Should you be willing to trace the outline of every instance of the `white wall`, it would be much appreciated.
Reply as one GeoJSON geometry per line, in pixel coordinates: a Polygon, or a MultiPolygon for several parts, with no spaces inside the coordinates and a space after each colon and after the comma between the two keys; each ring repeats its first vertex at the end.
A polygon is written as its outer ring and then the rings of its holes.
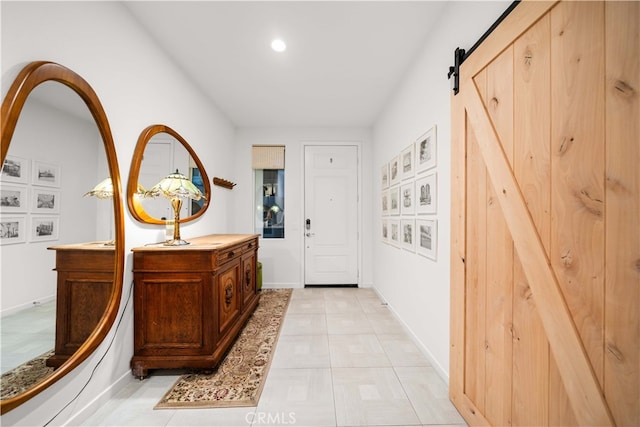
{"type": "MultiPolygon", "coordinates": [[[[120,3],[112,2],[1,2],[1,28],[2,92],[3,97],[18,71],[31,60],[48,60],[60,63],[82,76],[93,88],[102,102],[112,129],[123,188],[126,184],[131,157],[139,134],[148,125],[159,123],[168,125],[184,137],[198,154],[209,176],[231,177],[234,169],[234,128],[226,118],[201,94],[138,26],[120,3]]],[[[89,377],[113,336],[113,331],[91,357],[62,380],[24,404],[2,416],[2,425],[43,425],[61,410],[51,425],[59,425],[68,422],[94,399],[111,392],[118,381],[130,381],[129,361],[133,352],[132,309],[129,303],[112,346],[89,382],[89,377]],[[88,380],[88,385],[81,393],[79,398],[67,408],[62,409],[82,388],[88,380]]],[[[213,187],[213,205],[202,218],[181,227],[183,237],[228,231],[235,193],[213,187]]],[[[125,209],[125,266],[122,312],[132,281],[132,260],[130,249],[156,240],[165,233],[162,227],[138,224],[131,217],[125,209]]]]}
{"type": "Polygon", "coordinates": [[[234,231],[241,233],[254,233],[253,196],[254,179],[251,164],[251,145],[285,145],[285,205],[285,239],[260,239],[259,259],[263,264],[263,288],[287,287],[298,288],[303,287],[304,243],[304,197],[303,193],[304,177],[304,145],[323,144],[360,144],[360,159],[362,183],[361,188],[361,196],[363,211],[361,222],[361,276],[360,285],[365,287],[372,286],[372,263],[371,240],[372,216],[370,210],[372,200],[370,131],[366,129],[326,128],[314,129],[302,128],[277,129],[273,128],[245,128],[237,130],[236,141],[236,166],[233,179],[238,185],[233,189],[240,194],[236,201],[234,231]]]}
{"type": "Polygon", "coordinates": [[[431,359],[433,365],[443,378],[448,379],[449,366],[450,250],[450,166],[451,162],[450,139],[450,83],[447,79],[448,67],[452,65],[455,47],[469,49],[502,13],[511,2],[469,2],[449,2],[429,36],[427,43],[374,126],[373,145],[374,194],[377,201],[382,190],[379,175],[382,166],[431,127],[437,124],[437,184],[438,188],[437,213],[434,217],[438,220],[437,262],[382,243],[380,238],[381,220],[381,208],[379,203],[374,203],[373,275],[375,288],[411,332],[431,359]]]}

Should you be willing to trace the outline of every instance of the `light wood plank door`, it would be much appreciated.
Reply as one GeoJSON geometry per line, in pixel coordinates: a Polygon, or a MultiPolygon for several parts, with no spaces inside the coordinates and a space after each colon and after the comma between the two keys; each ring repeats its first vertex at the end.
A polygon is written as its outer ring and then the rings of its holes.
{"type": "Polygon", "coordinates": [[[452,154],[451,347],[450,398],[471,425],[640,425],[640,162],[640,2],[565,2],[521,2],[460,67],[460,92],[452,97],[452,154]]]}

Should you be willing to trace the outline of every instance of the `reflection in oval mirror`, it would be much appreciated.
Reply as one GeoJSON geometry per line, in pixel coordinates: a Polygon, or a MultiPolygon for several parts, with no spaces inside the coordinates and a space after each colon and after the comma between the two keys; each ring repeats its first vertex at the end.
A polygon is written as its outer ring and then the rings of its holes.
{"type": "Polygon", "coordinates": [[[199,159],[188,143],[176,132],[167,126],[161,125],[153,125],[146,128],[139,137],[132,161],[127,191],[127,198],[132,215],[141,222],[152,224],[163,224],[174,217],[173,209],[165,198],[143,197],[143,192],[150,189],[169,174],[177,170],[188,178],[205,196],[197,200],[191,199],[182,205],[180,216],[180,223],[188,222],[202,215],[209,206],[210,198],[210,186],[207,174],[199,159]]]}
{"type": "Polygon", "coordinates": [[[11,97],[16,98],[13,86],[2,106],[2,171],[0,177],[0,242],[2,246],[1,297],[2,330],[0,350],[2,375],[0,404],[4,413],[56,381],[87,357],[103,338],[115,314],[120,295],[122,241],[115,245],[113,239],[121,235],[121,204],[113,198],[119,196],[119,178],[112,175],[117,165],[106,119],[94,119],[94,113],[103,111],[99,104],[90,111],[85,97],[93,102],[94,93],[79,76],[56,64],[34,63],[31,78],[40,72],[42,83],[22,86],[30,91],[21,109],[13,103],[14,112],[5,107],[11,97]],[[95,330],[100,329],[87,350],[78,352],[95,330]],[[94,189],[95,185],[105,181],[111,186],[98,193],[94,189]],[[102,141],[106,134],[111,145],[102,141]],[[15,130],[10,129],[16,119],[15,130]],[[51,72],[51,78],[42,70],[51,72]]]}

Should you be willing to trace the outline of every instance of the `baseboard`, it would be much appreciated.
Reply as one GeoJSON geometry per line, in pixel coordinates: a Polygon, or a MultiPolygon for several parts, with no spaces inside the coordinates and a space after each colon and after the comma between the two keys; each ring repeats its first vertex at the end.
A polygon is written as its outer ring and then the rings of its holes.
{"type": "Polygon", "coordinates": [[[305,287],[300,282],[284,283],[268,283],[264,282],[262,286],[262,289],[277,289],[290,288],[292,289],[301,288],[305,287]]]}
{"type": "Polygon", "coordinates": [[[89,402],[71,417],[64,425],[73,426],[81,425],[111,399],[129,382],[136,379],[131,374],[131,370],[127,370],[126,372],[102,392],[89,402]]]}
{"type": "Polygon", "coordinates": [[[51,301],[55,301],[56,295],[51,295],[46,297],[43,297],[35,301],[22,304],[2,310],[0,312],[0,317],[5,317],[10,315],[15,314],[24,310],[30,309],[36,306],[42,305],[51,301]]]}
{"type": "Polygon", "coordinates": [[[384,304],[385,303],[394,317],[399,321],[405,331],[427,359],[438,375],[445,383],[448,388],[449,382],[449,376],[448,371],[444,369],[429,350],[400,316],[394,308],[390,305],[385,297],[379,291],[375,286],[372,288],[384,304]]]}

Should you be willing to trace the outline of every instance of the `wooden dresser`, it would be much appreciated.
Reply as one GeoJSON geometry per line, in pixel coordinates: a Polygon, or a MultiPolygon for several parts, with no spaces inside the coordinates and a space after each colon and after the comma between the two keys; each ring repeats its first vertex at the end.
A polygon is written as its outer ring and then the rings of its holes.
{"type": "Polygon", "coordinates": [[[46,365],[55,368],[59,367],[72,355],[76,352],[94,330],[103,315],[112,295],[114,283],[115,253],[114,246],[105,246],[103,242],[86,243],[52,246],[47,249],[56,251],[57,290],[56,309],[56,327],[54,355],[47,359],[46,365]]]}
{"type": "Polygon", "coordinates": [[[213,368],[219,363],[258,304],[259,295],[256,287],[258,235],[212,235],[189,239],[190,245],[174,247],[157,244],[132,249],[134,256],[134,355],[131,361],[132,374],[137,377],[147,377],[148,369],[193,368],[213,368]]]}

